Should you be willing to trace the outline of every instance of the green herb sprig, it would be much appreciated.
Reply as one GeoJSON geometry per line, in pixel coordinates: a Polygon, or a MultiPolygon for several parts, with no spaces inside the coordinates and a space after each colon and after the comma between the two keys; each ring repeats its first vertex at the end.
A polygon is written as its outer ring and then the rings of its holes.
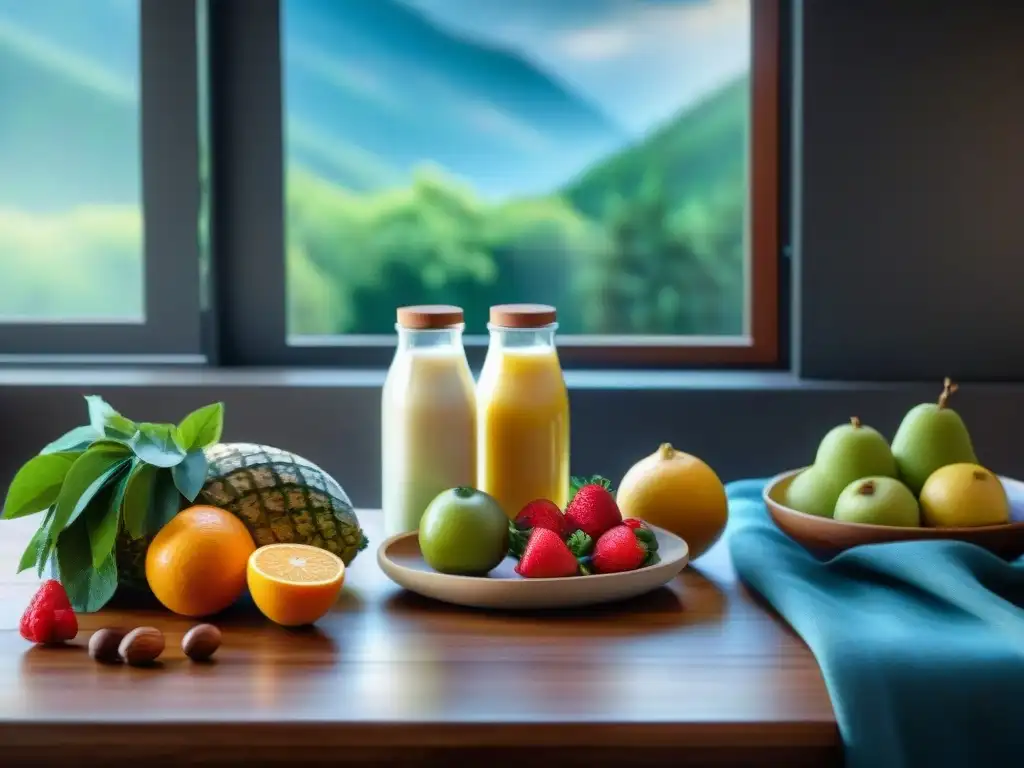
{"type": "Polygon", "coordinates": [[[88,613],[104,607],[117,588],[116,541],[122,529],[132,539],[154,534],[183,508],[182,500],[195,501],[205,481],[208,465],[204,449],[220,441],[223,425],[224,404],[218,402],[191,412],[179,424],[137,423],[120,414],[99,396],[87,395],[89,424],[74,428],[50,444],[20,468],[9,487],[0,519],[12,519],[43,513],[40,525],[19,561],[18,572],[35,567],[40,576],[53,559],[74,610],[88,613]]]}

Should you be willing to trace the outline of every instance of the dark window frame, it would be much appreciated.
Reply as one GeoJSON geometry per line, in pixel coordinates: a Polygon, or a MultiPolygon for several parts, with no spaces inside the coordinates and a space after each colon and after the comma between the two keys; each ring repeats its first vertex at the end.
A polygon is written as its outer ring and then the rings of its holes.
{"type": "MultiPolygon", "coordinates": [[[[212,340],[211,358],[224,365],[385,367],[393,354],[394,338],[387,335],[307,338],[304,345],[289,345],[287,331],[285,241],[285,175],[280,0],[210,0],[211,135],[216,227],[212,239],[215,258],[212,275],[216,287],[217,331],[212,340]]],[[[780,0],[751,0],[752,17],[749,270],[747,276],[749,303],[747,335],[738,338],[690,337],[675,343],[579,343],[570,336],[560,339],[560,355],[566,367],[778,367],[782,362],[780,351],[780,145],[779,122],[780,59],[780,0]]],[[[481,362],[487,336],[467,336],[467,351],[473,366],[481,362]]]]}
{"type": "Polygon", "coordinates": [[[198,69],[196,0],[181,0],[171,3],[160,0],[140,0],[140,113],[142,185],[144,285],[145,318],[142,323],[72,321],[0,322],[0,361],[9,363],[34,362],[146,360],[150,362],[201,362],[201,324],[198,220],[199,216],[198,69]]]}

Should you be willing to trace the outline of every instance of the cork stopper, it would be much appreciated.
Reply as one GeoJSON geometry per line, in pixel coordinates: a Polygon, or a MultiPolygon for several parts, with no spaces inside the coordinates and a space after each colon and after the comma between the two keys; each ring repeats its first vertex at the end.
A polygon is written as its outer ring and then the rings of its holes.
{"type": "Polygon", "coordinates": [[[507,328],[540,328],[552,324],[556,321],[556,310],[552,306],[540,304],[506,304],[502,305],[495,305],[490,308],[489,320],[492,325],[507,328]]]}
{"type": "Polygon", "coordinates": [[[464,323],[464,314],[462,308],[450,305],[417,305],[397,308],[397,323],[404,328],[418,330],[446,329],[464,323]]]}

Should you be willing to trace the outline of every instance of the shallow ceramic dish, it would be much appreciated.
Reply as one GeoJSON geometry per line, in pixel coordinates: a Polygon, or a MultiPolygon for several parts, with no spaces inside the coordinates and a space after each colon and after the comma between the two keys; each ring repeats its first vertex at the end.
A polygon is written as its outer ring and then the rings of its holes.
{"type": "Polygon", "coordinates": [[[911,528],[842,522],[793,510],[784,504],[785,492],[791,482],[804,469],[796,469],[777,476],[764,488],[764,500],[776,525],[793,539],[818,556],[829,557],[857,545],[912,540],[961,540],[978,545],[1005,559],[1014,559],[1024,553],[1024,485],[1021,481],[1000,477],[1009,497],[1011,508],[1011,522],[1007,524],[972,528],[911,528]]]}
{"type": "Polygon", "coordinates": [[[477,608],[529,610],[576,607],[616,601],[644,594],[671,581],[683,570],[688,560],[688,546],[682,539],[664,530],[652,527],[658,540],[660,561],[653,565],[623,573],[540,579],[524,579],[514,572],[515,560],[509,556],[486,576],[463,576],[442,574],[435,571],[424,561],[419,546],[417,533],[400,534],[384,541],[378,549],[377,561],[384,573],[399,586],[424,596],[453,604],[477,608]]]}

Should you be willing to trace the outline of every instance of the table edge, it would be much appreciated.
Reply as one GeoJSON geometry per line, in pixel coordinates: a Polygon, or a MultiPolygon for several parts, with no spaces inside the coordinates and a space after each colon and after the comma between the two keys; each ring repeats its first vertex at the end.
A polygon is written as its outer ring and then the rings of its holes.
{"type": "Polygon", "coordinates": [[[399,748],[406,747],[482,748],[495,747],[690,747],[744,749],[767,747],[806,748],[839,747],[841,740],[836,722],[821,720],[766,722],[636,722],[630,723],[593,721],[533,722],[461,722],[439,721],[396,722],[368,721],[236,721],[184,720],[154,722],[138,721],[120,722],[77,719],[13,719],[0,722],[0,742],[7,748],[51,749],[117,747],[211,746],[276,747],[303,744],[319,747],[399,748]]]}

